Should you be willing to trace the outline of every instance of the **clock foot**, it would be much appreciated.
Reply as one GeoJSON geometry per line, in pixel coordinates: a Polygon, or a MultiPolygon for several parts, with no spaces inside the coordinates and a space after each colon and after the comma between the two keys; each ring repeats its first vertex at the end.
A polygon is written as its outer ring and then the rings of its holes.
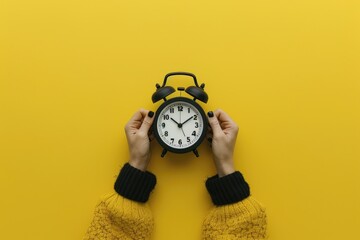
{"type": "Polygon", "coordinates": [[[199,154],[196,148],[195,150],[194,148],[193,152],[197,158],[198,156],[199,158],[199,154]]]}
{"type": "Polygon", "coordinates": [[[164,157],[167,152],[166,148],[165,150],[164,148],[161,154],[161,157],[164,157]]]}

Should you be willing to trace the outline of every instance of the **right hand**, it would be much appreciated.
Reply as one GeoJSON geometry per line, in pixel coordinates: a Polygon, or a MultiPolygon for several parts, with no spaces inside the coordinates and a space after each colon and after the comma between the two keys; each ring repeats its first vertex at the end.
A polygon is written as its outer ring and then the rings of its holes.
{"type": "Polygon", "coordinates": [[[216,110],[216,111],[208,113],[208,118],[211,129],[209,135],[212,139],[212,146],[213,158],[217,171],[219,178],[229,174],[235,172],[233,156],[236,140],[239,129],[237,125],[224,111],[220,110],[216,110]]]}

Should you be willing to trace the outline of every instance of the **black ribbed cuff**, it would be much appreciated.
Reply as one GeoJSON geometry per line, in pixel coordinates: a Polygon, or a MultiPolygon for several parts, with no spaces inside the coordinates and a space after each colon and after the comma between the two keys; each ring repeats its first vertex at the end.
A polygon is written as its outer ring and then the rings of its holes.
{"type": "Polygon", "coordinates": [[[126,163],[121,170],[117,179],[114,186],[115,191],[120,195],[128,199],[135,201],[144,203],[148,200],[151,192],[154,188],[156,184],[156,176],[148,171],[144,172],[138,169],[133,167],[128,163],[126,163]]]}
{"type": "Polygon", "coordinates": [[[229,204],[235,203],[241,201],[246,198],[250,195],[250,189],[248,184],[245,180],[240,172],[237,171],[233,173],[220,178],[216,175],[207,179],[206,183],[206,187],[211,197],[214,204],[219,206],[229,204]]]}

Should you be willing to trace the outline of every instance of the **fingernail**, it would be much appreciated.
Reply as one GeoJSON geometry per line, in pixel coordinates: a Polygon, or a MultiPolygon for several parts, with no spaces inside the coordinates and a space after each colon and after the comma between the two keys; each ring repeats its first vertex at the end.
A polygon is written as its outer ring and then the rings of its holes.
{"type": "Polygon", "coordinates": [[[151,119],[154,115],[154,112],[153,111],[149,111],[148,114],[148,115],[151,119]]]}
{"type": "Polygon", "coordinates": [[[212,111],[210,111],[206,114],[211,118],[214,116],[214,115],[212,111]]]}

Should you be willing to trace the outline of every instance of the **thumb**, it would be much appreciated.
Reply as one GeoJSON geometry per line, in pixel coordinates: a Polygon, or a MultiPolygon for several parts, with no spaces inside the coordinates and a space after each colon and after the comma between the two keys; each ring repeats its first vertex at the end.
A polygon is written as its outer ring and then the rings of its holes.
{"type": "Polygon", "coordinates": [[[154,113],[153,111],[149,111],[148,114],[147,114],[142,122],[141,126],[139,130],[140,131],[146,133],[148,133],[150,128],[151,128],[152,124],[154,120],[154,113]]]}
{"type": "Polygon", "coordinates": [[[218,136],[223,133],[222,129],[216,116],[212,111],[209,111],[208,114],[208,120],[213,132],[213,137],[218,136]]]}

